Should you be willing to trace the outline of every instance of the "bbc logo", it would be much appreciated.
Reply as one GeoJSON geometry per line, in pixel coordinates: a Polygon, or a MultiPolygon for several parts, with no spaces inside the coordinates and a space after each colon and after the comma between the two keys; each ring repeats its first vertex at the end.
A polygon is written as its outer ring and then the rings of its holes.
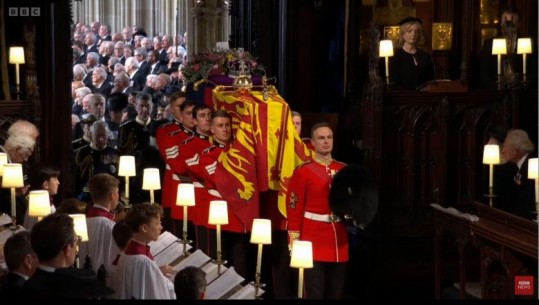
{"type": "Polygon", "coordinates": [[[8,16],[40,16],[40,7],[9,7],[8,10],[8,16]]]}

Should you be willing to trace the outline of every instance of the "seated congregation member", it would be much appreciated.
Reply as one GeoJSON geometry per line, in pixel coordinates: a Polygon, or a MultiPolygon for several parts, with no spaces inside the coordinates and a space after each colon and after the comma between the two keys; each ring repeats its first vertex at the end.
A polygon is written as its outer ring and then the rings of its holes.
{"type": "Polygon", "coordinates": [[[193,266],[188,266],[181,270],[177,273],[174,279],[174,288],[177,300],[199,300],[204,299],[207,285],[206,274],[201,268],[193,266]]]}
{"type": "Polygon", "coordinates": [[[505,173],[513,179],[503,179],[508,184],[503,186],[499,191],[499,208],[515,215],[531,220],[535,218],[535,197],[534,180],[528,178],[528,162],[535,148],[527,133],[523,130],[519,129],[512,129],[508,131],[501,152],[501,156],[509,162],[514,164],[512,172],[505,173]]]}
{"type": "MultiPolygon", "coordinates": [[[[126,216],[125,221],[131,229],[133,233],[132,237],[123,253],[119,258],[116,273],[116,296],[120,299],[175,299],[175,294],[173,291],[173,283],[168,279],[154,260],[153,256],[150,251],[149,243],[158,239],[161,233],[162,228],[160,219],[162,215],[162,210],[160,206],[156,204],[144,203],[133,205],[126,216]]],[[[169,272],[172,271],[170,267],[169,272]]]]}
{"type": "Polygon", "coordinates": [[[82,245],[80,249],[80,258],[85,261],[88,255],[93,270],[97,273],[103,266],[106,271],[111,269],[112,263],[120,251],[113,240],[112,232],[115,224],[114,215],[111,211],[117,207],[119,199],[119,180],[113,176],[106,173],[100,173],[92,177],[89,182],[89,188],[93,204],[88,210],[86,214],[86,218],[89,241],[82,245]]]}
{"type": "Polygon", "coordinates": [[[66,214],[54,213],[45,217],[35,225],[31,233],[31,244],[39,260],[39,265],[34,275],[23,285],[22,297],[35,300],[52,299],[82,299],[103,298],[114,292],[109,288],[99,283],[94,271],[74,268],[78,245],[81,239],[75,232],[73,219],[66,214]]]}
{"type": "Polygon", "coordinates": [[[407,17],[400,22],[399,48],[396,49],[394,56],[390,58],[390,79],[395,88],[407,90],[413,90],[430,80],[434,79],[434,65],[430,56],[427,52],[419,48],[419,42],[423,40],[422,22],[419,18],[411,17],[407,17]]]}
{"type": "Polygon", "coordinates": [[[88,203],[91,199],[89,190],[88,183],[93,176],[99,173],[107,173],[111,175],[116,176],[118,172],[119,154],[117,150],[109,146],[108,147],[109,131],[107,123],[102,120],[98,120],[91,127],[90,132],[91,144],[81,148],[75,152],[75,181],[76,191],[78,195],[78,199],[88,203]]]}
{"type": "Polygon", "coordinates": [[[0,298],[6,301],[11,299],[12,300],[21,296],[21,291],[24,284],[35,272],[38,265],[38,260],[36,255],[30,244],[30,231],[21,231],[8,238],[3,249],[5,261],[8,268],[9,272],[0,284],[0,298]]]}
{"type": "MultiPolygon", "coordinates": [[[[49,194],[50,198],[50,203],[51,213],[55,213],[56,209],[54,202],[54,196],[58,193],[58,189],[60,184],[59,178],[60,174],[60,171],[57,167],[43,164],[39,165],[33,169],[29,179],[30,186],[29,191],[40,190],[47,190],[49,194]]],[[[26,214],[23,225],[27,230],[31,230],[33,226],[37,223],[38,219],[37,217],[29,216],[29,208],[27,208],[26,214]]]]}

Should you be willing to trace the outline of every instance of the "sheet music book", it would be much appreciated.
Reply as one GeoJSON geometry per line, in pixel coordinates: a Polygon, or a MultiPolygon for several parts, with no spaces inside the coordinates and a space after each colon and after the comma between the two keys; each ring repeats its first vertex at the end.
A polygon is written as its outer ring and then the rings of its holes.
{"type": "Polygon", "coordinates": [[[11,224],[12,222],[12,218],[8,215],[4,213],[1,213],[0,216],[0,226],[5,226],[3,225],[11,224]]]}
{"type": "MultiPolygon", "coordinates": [[[[250,284],[246,284],[246,285],[229,297],[228,299],[255,299],[255,288],[254,286],[250,284]]],[[[265,292],[263,289],[259,288],[258,295],[259,296],[260,296],[265,292]]]]}
{"type": "Polygon", "coordinates": [[[181,261],[176,265],[172,268],[177,272],[188,266],[193,266],[200,267],[206,263],[211,260],[211,258],[205,254],[199,249],[194,252],[181,261]]]}
{"type": "MultiPolygon", "coordinates": [[[[214,263],[210,262],[208,262],[201,268],[206,274],[206,281],[208,285],[210,284],[219,276],[218,271],[218,265],[214,263]]],[[[221,267],[221,273],[225,272],[228,268],[223,265],[221,267]]]]}
{"type": "Polygon", "coordinates": [[[180,239],[168,231],[164,231],[159,237],[157,241],[154,241],[148,244],[150,247],[150,251],[154,257],[156,256],[166,248],[176,241],[180,239]]]}
{"type": "MultiPolygon", "coordinates": [[[[169,265],[177,259],[183,254],[184,244],[178,241],[174,242],[167,247],[157,255],[153,257],[158,266],[169,265]]],[[[186,246],[186,251],[189,251],[192,247],[188,244],[186,246]]]]}
{"type": "Polygon", "coordinates": [[[225,295],[228,292],[238,285],[239,285],[245,280],[241,276],[237,274],[233,267],[231,267],[220,275],[217,279],[207,286],[206,293],[206,299],[219,299],[225,295]]]}

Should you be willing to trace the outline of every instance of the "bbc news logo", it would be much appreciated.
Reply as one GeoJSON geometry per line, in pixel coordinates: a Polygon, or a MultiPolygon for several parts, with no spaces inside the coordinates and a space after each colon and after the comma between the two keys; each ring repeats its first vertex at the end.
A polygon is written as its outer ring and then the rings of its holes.
{"type": "Polygon", "coordinates": [[[9,7],[8,10],[8,16],[40,16],[40,7],[9,7]]]}
{"type": "Polygon", "coordinates": [[[515,295],[534,295],[534,277],[532,276],[515,276],[515,295]]]}

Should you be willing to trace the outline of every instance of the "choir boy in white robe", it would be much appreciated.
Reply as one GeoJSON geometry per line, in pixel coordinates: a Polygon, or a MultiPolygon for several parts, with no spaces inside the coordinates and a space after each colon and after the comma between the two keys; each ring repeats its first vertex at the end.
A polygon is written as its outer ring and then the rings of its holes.
{"type": "Polygon", "coordinates": [[[81,246],[80,251],[80,256],[83,262],[86,261],[86,255],[90,258],[92,269],[97,273],[102,264],[106,271],[111,270],[112,263],[120,252],[112,236],[112,231],[115,224],[114,215],[111,211],[117,207],[119,200],[119,180],[110,174],[104,173],[94,175],[90,180],[89,185],[90,193],[94,204],[87,212],[86,217],[89,241],[81,246]]]}
{"type": "Polygon", "coordinates": [[[133,236],[119,259],[115,277],[117,282],[115,286],[117,289],[116,296],[121,299],[175,299],[174,287],[172,282],[166,277],[154,260],[150,250],[149,243],[158,239],[161,233],[162,227],[160,219],[163,213],[162,209],[158,204],[142,203],[133,206],[126,216],[125,220],[133,232],[133,236]]]}
{"type": "Polygon", "coordinates": [[[108,275],[107,280],[107,286],[112,288],[115,292],[111,297],[113,299],[117,299],[118,295],[115,293],[119,290],[116,286],[118,282],[116,279],[117,267],[119,259],[121,255],[127,246],[128,243],[132,236],[132,232],[130,228],[125,221],[125,219],[116,222],[112,231],[113,238],[120,251],[120,252],[112,263],[111,269],[107,271],[108,275]]]}

